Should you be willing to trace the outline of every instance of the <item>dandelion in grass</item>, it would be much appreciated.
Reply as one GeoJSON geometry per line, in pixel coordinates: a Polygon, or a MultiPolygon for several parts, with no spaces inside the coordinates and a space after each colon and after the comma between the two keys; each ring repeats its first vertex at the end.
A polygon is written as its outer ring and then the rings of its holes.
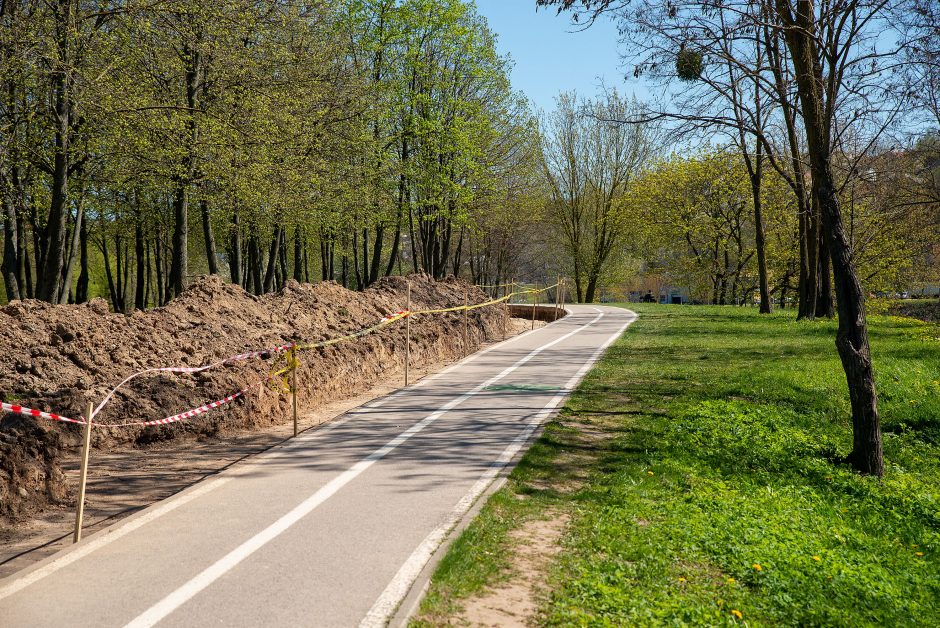
{"type": "Polygon", "coordinates": [[[734,584],[736,581],[736,579],[732,577],[730,577],[726,579],[727,584],[734,584]]]}
{"type": "Polygon", "coordinates": [[[731,612],[737,619],[742,619],[744,614],[740,611],[736,609],[732,609],[731,612]]]}
{"type": "Polygon", "coordinates": [[[654,474],[655,473],[651,471],[647,471],[647,473],[649,476],[653,476],[654,474]]]}
{"type": "Polygon", "coordinates": [[[683,583],[687,581],[688,580],[684,577],[678,577],[678,582],[683,583]]]}
{"type": "Polygon", "coordinates": [[[925,554],[923,552],[917,551],[919,552],[915,552],[915,556],[921,557],[925,554]]]}
{"type": "Polygon", "coordinates": [[[761,565],[757,563],[754,563],[752,566],[755,571],[762,571],[762,569],[763,569],[761,565]]]}
{"type": "Polygon", "coordinates": [[[821,557],[817,555],[813,555],[812,558],[815,561],[821,561],[821,557]]]}

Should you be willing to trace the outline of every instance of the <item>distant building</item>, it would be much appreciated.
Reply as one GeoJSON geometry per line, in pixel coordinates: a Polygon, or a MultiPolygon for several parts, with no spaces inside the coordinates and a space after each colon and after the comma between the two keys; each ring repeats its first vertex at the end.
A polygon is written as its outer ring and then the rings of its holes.
{"type": "Polygon", "coordinates": [[[680,287],[661,286],[656,290],[634,290],[629,292],[628,299],[631,302],[640,302],[670,304],[688,304],[692,302],[688,288],[680,287]]]}
{"type": "Polygon", "coordinates": [[[659,302],[663,304],[687,304],[691,303],[691,296],[688,288],[682,287],[663,287],[660,289],[659,302]]]}

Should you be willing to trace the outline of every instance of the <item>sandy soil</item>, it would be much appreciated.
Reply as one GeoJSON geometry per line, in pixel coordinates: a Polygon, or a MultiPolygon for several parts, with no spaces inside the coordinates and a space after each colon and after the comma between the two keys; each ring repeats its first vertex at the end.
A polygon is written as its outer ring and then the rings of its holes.
{"type": "Polygon", "coordinates": [[[486,590],[482,595],[471,598],[464,603],[462,612],[452,620],[455,625],[482,627],[523,628],[536,625],[538,608],[542,597],[547,593],[543,586],[550,561],[561,549],[559,542],[570,518],[567,514],[547,513],[557,515],[550,519],[529,521],[510,533],[512,547],[511,580],[486,590]]]}
{"type": "MultiPolygon", "coordinates": [[[[261,452],[289,438],[292,433],[292,423],[286,411],[269,419],[266,426],[229,433],[191,435],[187,438],[156,441],[143,448],[119,448],[93,451],[86,502],[84,536],[94,533],[155,502],[166,498],[204,478],[250,456],[261,452]]],[[[74,504],[64,501],[39,507],[31,517],[0,529],[0,579],[12,574],[70,545],[74,521],[74,504]]],[[[382,372],[371,387],[359,393],[322,401],[300,410],[300,430],[313,429],[353,408],[398,389],[402,383],[402,369],[397,366],[382,372]]],[[[64,451],[60,464],[67,483],[74,484],[78,474],[78,456],[76,451],[64,451]]],[[[414,381],[438,371],[462,357],[437,360],[411,370],[414,381]]],[[[508,319],[507,337],[530,330],[531,322],[518,319],[508,319]]],[[[482,349],[493,342],[482,342],[475,349],[482,349]]],[[[503,340],[500,328],[496,340],[503,340]]],[[[536,328],[546,324],[536,321],[536,328]]]]}

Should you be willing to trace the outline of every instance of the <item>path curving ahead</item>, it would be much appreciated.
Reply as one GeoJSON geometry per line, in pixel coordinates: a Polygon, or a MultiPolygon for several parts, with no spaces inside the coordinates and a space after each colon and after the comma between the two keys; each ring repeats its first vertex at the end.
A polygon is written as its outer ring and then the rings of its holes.
{"type": "Polygon", "coordinates": [[[442,540],[513,457],[530,442],[533,431],[561,405],[569,392],[636,315],[614,307],[570,306],[567,318],[486,349],[410,387],[349,412],[334,421],[209,478],[108,528],[0,583],[0,623],[5,626],[287,626],[384,626],[442,540]]]}

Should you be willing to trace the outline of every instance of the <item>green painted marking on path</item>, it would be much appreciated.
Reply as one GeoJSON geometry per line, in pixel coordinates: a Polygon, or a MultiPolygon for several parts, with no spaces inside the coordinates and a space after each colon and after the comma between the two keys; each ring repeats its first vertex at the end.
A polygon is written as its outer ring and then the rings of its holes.
{"type": "Polygon", "coordinates": [[[486,387],[485,390],[494,391],[516,390],[521,391],[544,391],[561,390],[560,386],[545,385],[539,384],[499,384],[486,387]]]}

